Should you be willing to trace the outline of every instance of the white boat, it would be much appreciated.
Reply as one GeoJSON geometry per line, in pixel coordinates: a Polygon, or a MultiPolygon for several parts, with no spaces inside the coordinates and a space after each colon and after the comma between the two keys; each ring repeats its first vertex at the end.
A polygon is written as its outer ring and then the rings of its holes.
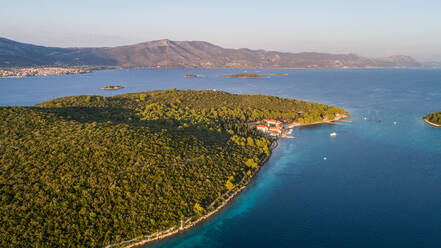
{"type": "Polygon", "coordinates": [[[336,132],[332,132],[331,134],[330,132],[330,136],[336,136],[338,134],[336,132]]]}

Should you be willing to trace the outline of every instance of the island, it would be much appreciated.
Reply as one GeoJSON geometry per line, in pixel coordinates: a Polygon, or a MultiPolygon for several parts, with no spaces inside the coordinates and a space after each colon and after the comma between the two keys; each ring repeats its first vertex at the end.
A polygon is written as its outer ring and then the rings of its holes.
{"type": "Polygon", "coordinates": [[[270,77],[256,74],[243,73],[239,73],[241,74],[224,75],[220,75],[220,77],[231,78],[268,78],[270,77]]]}
{"type": "Polygon", "coordinates": [[[257,129],[258,123],[266,122],[270,127],[282,123],[300,123],[304,124],[322,121],[346,114],[345,110],[334,106],[264,95],[231,94],[226,92],[209,90],[183,90],[171,89],[125,94],[109,97],[93,95],[74,96],[59,98],[30,107],[0,107],[0,208],[2,237],[0,246],[29,247],[127,247],[143,244],[169,236],[191,227],[213,215],[246,187],[266,161],[277,144],[278,137],[268,135],[257,129]]]}
{"type": "Polygon", "coordinates": [[[194,74],[187,74],[185,75],[184,76],[184,77],[189,78],[195,78],[198,76],[194,74]]]}
{"type": "Polygon", "coordinates": [[[106,86],[99,89],[106,90],[116,90],[124,88],[124,86],[116,85],[110,85],[106,86]]]}
{"type": "Polygon", "coordinates": [[[4,68],[0,68],[0,78],[17,78],[35,76],[63,75],[74,74],[80,74],[89,73],[95,70],[108,69],[112,69],[116,67],[98,66],[73,66],[71,67],[18,67],[4,68]]]}
{"type": "Polygon", "coordinates": [[[424,117],[423,118],[424,121],[429,124],[436,127],[441,127],[441,111],[439,112],[437,112],[428,114],[424,117]]]}
{"type": "Polygon", "coordinates": [[[273,74],[269,74],[272,76],[288,76],[288,73],[271,73],[273,74]]]}

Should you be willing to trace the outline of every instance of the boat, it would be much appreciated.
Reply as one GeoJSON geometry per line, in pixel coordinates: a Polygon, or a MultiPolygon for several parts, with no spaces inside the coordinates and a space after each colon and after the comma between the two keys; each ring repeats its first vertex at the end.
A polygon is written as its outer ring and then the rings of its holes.
{"type": "Polygon", "coordinates": [[[331,134],[330,132],[330,136],[336,136],[338,134],[336,132],[332,132],[331,134]]]}
{"type": "Polygon", "coordinates": [[[116,85],[109,85],[107,86],[104,87],[99,89],[106,90],[116,90],[124,88],[124,86],[116,85]]]}

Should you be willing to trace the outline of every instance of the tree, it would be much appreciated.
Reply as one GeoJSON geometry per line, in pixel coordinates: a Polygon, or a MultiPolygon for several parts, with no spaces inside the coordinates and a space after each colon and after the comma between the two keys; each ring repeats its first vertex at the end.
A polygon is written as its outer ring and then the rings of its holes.
{"type": "Polygon", "coordinates": [[[254,169],[258,168],[258,164],[252,159],[248,159],[245,164],[247,164],[245,165],[251,168],[255,168],[254,169]]]}
{"type": "Polygon", "coordinates": [[[201,214],[206,210],[202,207],[201,207],[199,203],[195,203],[194,208],[194,212],[199,215],[200,214],[201,214]]]}

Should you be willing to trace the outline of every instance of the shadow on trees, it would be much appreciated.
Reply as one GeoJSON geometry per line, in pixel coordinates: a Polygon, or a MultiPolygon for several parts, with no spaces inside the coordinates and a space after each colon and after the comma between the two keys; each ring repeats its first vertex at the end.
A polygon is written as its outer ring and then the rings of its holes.
{"type": "Polygon", "coordinates": [[[58,118],[62,118],[66,121],[73,121],[81,123],[94,123],[104,125],[124,125],[130,128],[148,128],[149,131],[154,132],[165,130],[168,133],[184,137],[192,136],[210,143],[217,144],[220,142],[225,142],[229,139],[229,135],[224,132],[214,132],[201,126],[189,124],[183,125],[182,121],[171,118],[167,119],[151,120],[141,120],[137,112],[131,109],[111,107],[73,107],[49,108],[31,107],[35,110],[54,115],[58,118]]]}

